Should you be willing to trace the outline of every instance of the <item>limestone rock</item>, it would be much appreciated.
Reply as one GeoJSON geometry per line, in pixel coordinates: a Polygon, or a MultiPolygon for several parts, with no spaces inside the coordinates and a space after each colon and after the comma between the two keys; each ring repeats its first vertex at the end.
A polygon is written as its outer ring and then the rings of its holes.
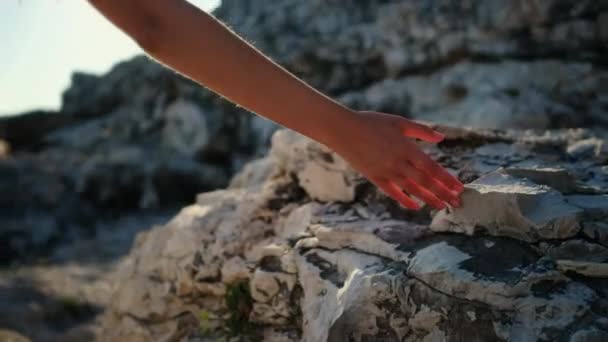
{"type": "Polygon", "coordinates": [[[592,243],[579,239],[572,239],[557,244],[551,243],[541,243],[539,247],[545,255],[549,256],[554,259],[565,259],[577,261],[603,262],[608,261],[608,248],[598,244],[592,243]]]}
{"type": "Polygon", "coordinates": [[[558,260],[557,265],[558,269],[563,272],[574,272],[586,276],[593,277],[608,278],[608,263],[588,262],[583,261],[563,260],[558,260]]]}
{"type": "Polygon", "coordinates": [[[193,156],[198,152],[205,147],[209,139],[209,134],[206,121],[204,116],[196,105],[182,100],[178,100],[168,106],[164,115],[166,122],[163,131],[163,138],[166,144],[180,153],[187,155],[193,156]]]}
{"type": "MultiPolygon", "coordinates": [[[[473,3],[430,1],[420,2],[363,0],[346,4],[333,2],[305,3],[294,0],[275,1],[272,5],[261,6],[253,0],[245,1],[223,1],[215,14],[280,62],[304,77],[315,86],[332,93],[337,93],[345,89],[359,89],[374,82],[422,71],[464,60],[484,57],[499,60],[517,56],[552,56],[559,59],[569,56],[586,56],[580,59],[595,61],[601,57],[601,47],[605,37],[595,32],[605,32],[605,25],[600,23],[601,14],[608,11],[604,2],[585,1],[576,5],[566,0],[551,0],[532,7],[525,1],[504,2],[496,1],[473,3]],[[322,67],[324,72],[317,72],[322,67]]],[[[551,80],[557,75],[553,72],[541,75],[541,80],[551,80]]],[[[520,82],[528,80],[527,74],[520,82]]]]}
{"type": "Polygon", "coordinates": [[[10,153],[10,147],[9,143],[5,141],[0,139],[0,159],[3,159],[8,157],[10,153]]]}
{"type": "MultiPolygon", "coordinates": [[[[155,339],[160,337],[193,340],[236,334],[239,338],[260,337],[278,341],[425,341],[453,339],[486,341],[579,339],[608,333],[608,305],[604,288],[608,250],[601,240],[604,195],[594,192],[576,164],[564,163],[552,166],[572,140],[583,139],[587,133],[570,131],[552,132],[546,136],[506,132],[474,131],[444,127],[447,144],[428,151],[457,167],[461,155],[498,164],[491,172],[466,185],[463,207],[434,214],[428,211],[415,213],[401,209],[362,181],[347,204],[340,195],[322,202],[317,193],[294,175],[311,165],[324,165],[337,176],[348,177],[355,174],[348,166],[324,154],[324,147],[286,130],[276,133],[269,157],[263,159],[263,170],[271,170],[272,176],[242,176],[232,189],[201,194],[194,205],[186,208],[167,224],[140,235],[135,246],[116,275],[116,286],[109,310],[104,316],[102,335],[118,339],[155,339]],[[531,153],[547,145],[565,149],[548,148],[540,153],[531,153]],[[532,164],[548,164],[545,168],[533,169],[532,164]],[[505,141],[518,145],[508,149],[505,141]]],[[[323,181],[324,174],[313,174],[312,183],[323,181]]],[[[478,169],[470,169],[475,176],[481,173],[478,169]]]]}
{"type": "Polygon", "coordinates": [[[588,222],[590,223],[585,223],[583,231],[588,238],[594,239],[605,246],[608,246],[608,223],[602,222],[588,222]]]}
{"type": "Polygon", "coordinates": [[[28,342],[31,340],[15,332],[7,330],[2,329],[1,331],[0,329],[0,340],[4,341],[5,342],[28,342]]]}
{"type": "Polygon", "coordinates": [[[605,161],[608,157],[608,147],[604,141],[600,139],[595,138],[588,139],[576,142],[569,146],[568,147],[567,151],[569,155],[575,158],[588,157],[594,157],[601,160],[605,161]]]}
{"type": "MultiPolygon", "coordinates": [[[[119,64],[103,75],[74,74],[59,113],[35,112],[0,120],[0,137],[11,144],[11,154],[0,160],[0,262],[6,264],[50,261],[40,271],[53,294],[77,293],[86,307],[103,308],[101,341],[214,341],[218,339],[280,341],[560,341],[605,340],[608,333],[608,284],[605,269],[608,170],[606,148],[608,113],[606,81],[607,2],[587,0],[503,1],[379,1],[224,0],[214,14],[287,69],[353,109],[386,111],[430,122],[447,137],[441,144],[420,147],[468,185],[463,208],[436,213],[425,207],[420,213],[404,210],[378,191],[327,148],[287,130],[275,135],[270,154],[265,153],[278,125],[239,108],[142,55],[119,64]],[[85,268],[110,272],[118,258],[127,252],[137,232],[141,232],[113,275],[112,286],[90,284],[91,273],[48,272],[75,262],[85,268]],[[242,169],[225,191],[230,176],[242,169]],[[187,204],[177,215],[172,211],[187,204]]],[[[60,327],[49,321],[57,302],[34,291],[19,297],[19,285],[0,285],[0,318],[21,334],[36,330],[33,340],[93,340],[89,328],[96,323],[68,320],[60,327]],[[28,303],[31,296],[42,306],[28,303]]],[[[99,311],[75,317],[92,319],[99,311]]],[[[19,277],[2,274],[0,282],[19,277]]]]}
{"type": "Polygon", "coordinates": [[[561,194],[550,188],[535,184],[525,179],[519,179],[499,171],[485,176],[468,185],[462,196],[463,206],[459,208],[441,210],[434,218],[430,228],[436,231],[453,231],[471,234],[480,229],[486,230],[490,234],[498,236],[508,236],[527,241],[535,241],[541,239],[552,239],[573,237],[579,230],[579,218],[582,213],[581,209],[568,203],[561,194]]]}
{"type": "Polygon", "coordinates": [[[354,199],[356,187],[360,181],[360,176],[350,168],[344,160],[326,147],[292,131],[279,131],[273,138],[273,147],[269,154],[276,159],[281,168],[291,170],[296,174],[300,186],[305,189],[309,196],[314,199],[327,202],[332,201],[350,202],[354,199]]]}
{"type": "Polygon", "coordinates": [[[608,216],[608,195],[573,195],[567,197],[567,201],[573,205],[583,209],[588,216],[596,217],[600,218],[608,216]]]}
{"type": "Polygon", "coordinates": [[[510,175],[519,178],[526,178],[537,184],[545,185],[562,193],[584,192],[588,190],[578,184],[577,183],[576,179],[567,169],[551,168],[519,168],[514,167],[503,170],[510,175]]]}

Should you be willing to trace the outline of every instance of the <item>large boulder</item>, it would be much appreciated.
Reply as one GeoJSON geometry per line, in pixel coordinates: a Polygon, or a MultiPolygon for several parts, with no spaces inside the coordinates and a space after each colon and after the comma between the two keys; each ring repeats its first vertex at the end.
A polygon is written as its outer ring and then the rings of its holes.
{"type": "Polygon", "coordinates": [[[194,204],[185,208],[167,224],[140,235],[133,249],[115,275],[112,300],[105,315],[102,337],[107,340],[179,340],[205,341],[221,336],[238,337],[242,340],[287,341],[473,341],[600,340],[608,338],[608,304],[605,284],[608,256],[602,224],[608,214],[606,195],[607,175],[588,177],[606,165],[591,158],[570,160],[565,152],[568,145],[593,137],[590,131],[554,131],[540,136],[530,132],[476,131],[439,127],[448,137],[436,147],[422,145],[429,154],[460,170],[459,176],[474,181],[466,185],[462,208],[436,212],[427,208],[416,214],[398,207],[342,162],[340,157],[318,144],[288,130],[275,133],[270,154],[252,165],[263,166],[266,176],[257,175],[246,168],[229,189],[200,194],[194,204]],[[330,180],[331,192],[312,186],[330,180]],[[311,168],[319,172],[303,172],[311,168]]]}
{"type": "Polygon", "coordinates": [[[305,2],[294,0],[283,0],[262,4],[254,0],[243,1],[225,0],[214,13],[279,61],[324,90],[336,93],[359,88],[384,79],[415,72],[427,72],[439,66],[447,65],[467,59],[491,62],[503,59],[549,58],[597,62],[601,61],[607,40],[605,19],[608,8],[607,2],[589,0],[574,2],[567,0],[526,1],[520,0],[506,2],[497,0],[456,2],[440,0],[436,1],[397,0],[323,1],[305,2]]]}
{"type": "Polygon", "coordinates": [[[69,88],[65,92],[61,113],[34,112],[0,119],[0,187],[3,195],[0,199],[0,236],[1,240],[0,263],[27,262],[40,257],[49,257],[57,246],[72,243],[74,239],[97,233],[98,222],[149,209],[163,211],[178,208],[192,201],[198,193],[226,187],[231,176],[246,162],[264,152],[276,125],[237,108],[196,84],[146,57],[141,56],[119,64],[103,75],[97,76],[76,73],[69,88]]]}
{"type": "Polygon", "coordinates": [[[283,65],[316,87],[337,97],[344,103],[359,109],[386,111],[452,125],[463,125],[487,128],[555,128],[589,126],[599,122],[607,125],[605,67],[602,57],[605,53],[607,40],[605,19],[608,15],[608,3],[601,1],[548,0],[544,1],[417,1],[411,0],[312,1],[283,0],[260,4],[255,1],[230,1],[223,1],[215,14],[283,65]]]}

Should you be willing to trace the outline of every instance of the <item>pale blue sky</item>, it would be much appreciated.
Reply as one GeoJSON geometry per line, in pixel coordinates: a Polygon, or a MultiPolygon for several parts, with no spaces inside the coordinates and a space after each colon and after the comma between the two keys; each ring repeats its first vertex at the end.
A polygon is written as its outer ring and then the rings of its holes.
{"type": "MultiPolygon", "coordinates": [[[[0,0],[0,115],[13,114],[32,109],[59,109],[61,92],[68,86],[72,71],[77,70],[95,73],[104,73],[116,62],[129,58],[141,52],[137,45],[109,23],[90,6],[86,0],[0,0]]],[[[217,6],[220,0],[189,0],[204,10],[209,10],[217,6]]]]}

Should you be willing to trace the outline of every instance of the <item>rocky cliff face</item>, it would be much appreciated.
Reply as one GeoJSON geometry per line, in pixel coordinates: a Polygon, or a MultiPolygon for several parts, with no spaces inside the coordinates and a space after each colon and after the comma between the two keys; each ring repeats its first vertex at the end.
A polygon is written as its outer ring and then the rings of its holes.
{"type": "Polygon", "coordinates": [[[9,196],[0,197],[0,235],[3,247],[0,253],[0,263],[10,263],[19,258],[32,257],[32,249],[40,256],[49,256],[56,245],[96,233],[93,225],[136,211],[160,211],[181,206],[192,201],[197,193],[225,187],[233,173],[254,156],[263,154],[275,125],[241,110],[186,79],[142,56],[116,66],[108,74],[101,76],[74,74],[71,87],[64,93],[63,107],[60,113],[35,113],[0,120],[0,136],[8,142],[12,152],[0,160],[0,189],[9,196]]]}
{"type": "Polygon", "coordinates": [[[104,75],[75,74],[58,113],[30,113],[0,121],[0,264],[23,265],[15,269],[0,269],[0,326],[21,332],[35,340],[91,340],[94,333],[107,340],[209,340],[221,336],[278,341],[495,341],[602,341],[607,339],[607,183],[608,71],[605,59],[608,43],[608,1],[477,1],[407,0],[307,1],[281,0],[265,2],[224,0],[215,14],[280,63],[315,86],[354,108],[379,110],[452,126],[441,126],[449,138],[437,147],[425,146],[428,152],[467,183],[462,210],[406,212],[384,197],[332,152],[291,132],[277,132],[271,151],[266,154],[275,125],[231,105],[190,81],[141,56],[120,64],[104,75]],[[105,310],[102,329],[80,329],[80,323],[105,310]],[[114,261],[126,253],[137,233],[144,230],[112,279],[114,261]],[[197,200],[164,225],[179,207],[190,204],[198,193],[197,200]],[[481,127],[487,130],[462,129],[455,126],[481,127]]]}
{"type": "MultiPolygon", "coordinates": [[[[434,122],[490,128],[552,128],[608,125],[606,64],[603,59],[608,41],[608,4],[604,1],[436,1],[275,1],[271,4],[226,0],[215,14],[297,75],[354,108],[381,110],[434,122]]],[[[79,234],[98,217],[119,211],[180,206],[192,200],[196,193],[221,188],[245,162],[264,153],[275,125],[239,109],[184,78],[141,56],[120,64],[103,76],[76,73],[64,95],[60,114],[40,113],[0,120],[1,156],[13,151],[10,159],[0,160],[0,174],[6,175],[0,185],[5,192],[19,194],[3,205],[9,213],[0,217],[6,227],[0,233],[6,243],[2,263],[11,262],[33,248],[44,251],[67,235],[58,233],[66,220],[71,222],[65,230],[79,234]],[[42,238],[32,238],[34,226],[48,226],[42,238]],[[77,216],[83,224],[71,224],[77,216]],[[26,217],[40,217],[31,222],[26,217]]]]}
{"type": "Polygon", "coordinates": [[[336,155],[324,147],[286,130],[275,133],[270,155],[247,166],[228,189],[199,195],[195,204],[185,208],[166,225],[142,234],[117,274],[114,293],[105,321],[104,336],[110,340],[211,340],[218,336],[234,335],[267,341],[480,341],[600,341],[608,338],[608,268],[608,242],[605,222],[608,217],[608,178],[605,142],[586,130],[551,131],[541,135],[520,132],[474,131],[442,127],[448,138],[438,146],[424,146],[427,151],[468,181],[461,208],[414,213],[401,209],[360,178],[336,155]],[[586,153],[579,153],[582,145],[590,146],[586,153]]]}
{"type": "Polygon", "coordinates": [[[314,85],[359,108],[383,110],[446,123],[490,128],[501,127],[527,128],[572,127],[597,123],[607,124],[605,56],[608,39],[608,1],[541,0],[537,1],[418,1],[412,0],[310,1],[284,0],[261,6],[257,1],[223,1],[216,13],[266,52],[314,85]]]}

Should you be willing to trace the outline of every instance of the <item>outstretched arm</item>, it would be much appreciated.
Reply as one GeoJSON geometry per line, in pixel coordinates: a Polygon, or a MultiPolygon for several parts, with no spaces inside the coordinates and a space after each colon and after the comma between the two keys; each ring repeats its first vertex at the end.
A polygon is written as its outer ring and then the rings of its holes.
{"type": "Polygon", "coordinates": [[[419,208],[402,190],[418,197],[436,208],[444,208],[444,201],[459,207],[458,194],[463,188],[461,183],[417,148],[416,144],[407,137],[417,138],[431,142],[439,142],[444,137],[428,127],[394,115],[366,112],[356,112],[344,107],[306,84],[262,54],[213,17],[183,0],[89,0],[101,13],[135,40],[149,55],[173,69],[205,86],[244,108],[301,133],[326,145],[346,159],[355,168],[392,197],[408,208],[419,208]]]}

